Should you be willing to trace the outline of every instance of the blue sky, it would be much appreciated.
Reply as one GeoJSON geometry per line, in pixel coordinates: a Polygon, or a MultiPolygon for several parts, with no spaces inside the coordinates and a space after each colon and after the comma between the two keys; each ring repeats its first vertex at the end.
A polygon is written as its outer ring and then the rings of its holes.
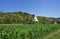
{"type": "Polygon", "coordinates": [[[34,14],[38,16],[42,16],[53,17],[60,17],[60,0],[0,0],[0,12],[13,12],[18,11],[27,12],[31,14],[34,14]]]}

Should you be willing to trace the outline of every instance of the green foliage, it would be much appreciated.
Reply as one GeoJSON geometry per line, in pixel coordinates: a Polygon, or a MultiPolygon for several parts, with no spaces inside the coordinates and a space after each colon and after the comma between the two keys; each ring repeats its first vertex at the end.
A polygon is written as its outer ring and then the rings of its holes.
{"type": "Polygon", "coordinates": [[[46,39],[60,39],[60,32],[57,33],[52,36],[46,39]]]}
{"type": "Polygon", "coordinates": [[[0,39],[41,39],[47,35],[59,29],[60,29],[60,25],[48,24],[0,24],[0,39]]]}
{"type": "MultiPolygon", "coordinates": [[[[0,24],[34,24],[35,22],[34,23],[33,19],[32,15],[25,12],[0,12],[0,24]]],[[[57,24],[60,24],[60,18],[50,18],[39,16],[37,16],[38,20],[38,22],[36,23],[43,24],[54,24],[54,22],[57,22],[57,24]]]]}
{"type": "Polygon", "coordinates": [[[7,13],[0,12],[0,24],[12,24],[16,23],[14,24],[23,23],[29,23],[31,19],[31,15],[25,12],[5,12],[7,13]]]}
{"type": "Polygon", "coordinates": [[[56,24],[53,22],[57,22],[55,23],[60,24],[60,19],[56,18],[48,17],[38,16],[39,23],[44,24],[56,24]]]}

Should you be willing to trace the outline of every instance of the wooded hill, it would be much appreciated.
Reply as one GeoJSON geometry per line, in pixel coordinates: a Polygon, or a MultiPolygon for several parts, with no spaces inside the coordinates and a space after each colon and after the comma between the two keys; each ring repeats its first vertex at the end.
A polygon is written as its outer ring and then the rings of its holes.
{"type": "MultiPolygon", "coordinates": [[[[25,12],[0,12],[0,24],[21,24],[21,23],[25,24],[26,23],[30,24],[35,23],[31,20],[33,20],[32,15],[25,12]]],[[[54,24],[56,22],[58,24],[60,24],[60,18],[53,18],[49,17],[37,16],[38,20],[39,20],[38,23],[43,24],[54,24]]]]}

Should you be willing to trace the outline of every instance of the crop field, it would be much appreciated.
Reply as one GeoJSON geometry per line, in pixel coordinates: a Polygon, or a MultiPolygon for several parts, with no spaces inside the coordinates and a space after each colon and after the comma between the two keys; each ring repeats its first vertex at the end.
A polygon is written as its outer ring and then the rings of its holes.
{"type": "Polygon", "coordinates": [[[56,33],[59,35],[53,34],[53,36],[49,34],[51,34],[58,31],[59,29],[60,31],[60,24],[0,24],[0,39],[46,39],[46,37],[48,37],[50,35],[49,39],[54,39],[57,37],[57,39],[59,39],[60,33],[56,33]],[[55,38],[53,38],[53,37],[54,37],[55,38]]]}

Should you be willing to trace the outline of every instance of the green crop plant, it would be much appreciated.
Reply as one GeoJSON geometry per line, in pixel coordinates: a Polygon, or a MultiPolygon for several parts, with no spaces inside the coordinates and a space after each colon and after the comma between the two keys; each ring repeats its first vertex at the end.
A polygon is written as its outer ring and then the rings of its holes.
{"type": "Polygon", "coordinates": [[[53,32],[58,30],[59,28],[60,30],[60,24],[0,24],[0,39],[44,39],[42,38],[49,34],[53,32]]]}

